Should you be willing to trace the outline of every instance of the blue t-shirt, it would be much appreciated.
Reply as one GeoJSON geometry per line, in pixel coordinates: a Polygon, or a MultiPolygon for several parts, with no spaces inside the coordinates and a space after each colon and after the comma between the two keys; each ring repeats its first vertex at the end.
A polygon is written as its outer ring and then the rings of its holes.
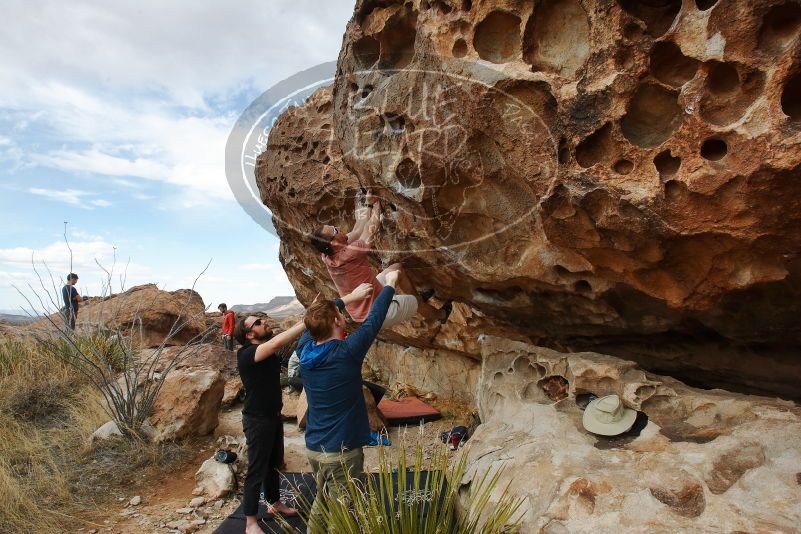
{"type": "Polygon", "coordinates": [[[369,314],[364,323],[344,340],[332,340],[317,346],[307,330],[299,340],[297,348],[308,404],[307,422],[305,440],[307,449],[319,452],[338,452],[344,449],[355,449],[369,444],[369,423],[363,395],[361,370],[363,361],[383,323],[395,292],[393,288],[386,286],[374,301],[369,314]]]}
{"type": "Polygon", "coordinates": [[[62,295],[64,303],[64,308],[70,309],[74,312],[77,312],[79,308],[79,303],[74,299],[78,295],[77,290],[73,285],[65,284],[62,289],[62,295]]]}

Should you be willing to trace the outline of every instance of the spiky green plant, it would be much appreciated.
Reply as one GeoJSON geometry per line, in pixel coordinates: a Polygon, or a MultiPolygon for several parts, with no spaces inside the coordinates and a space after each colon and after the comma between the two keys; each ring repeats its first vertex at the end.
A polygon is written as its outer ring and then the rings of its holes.
{"type": "MultiPolygon", "coordinates": [[[[449,465],[449,452],[445,445],[436,448],[430,460],[424,461],[423,446],[418,442],[415,447],[414,462],[412,466],[407,465],[405,445],[401,449],[395,466],[385,447],[378,447],[379,467],[377,477],[368,476],[365,482],[349,477],[341,498],[333,498],[320,491],[324,525],[307,525],[310,532],[325,532],[331,534],[496,534],[517,532],[523,515],[519,513],[523,498],[516,498],[509,493],[509,484],[499,489],[503,468],[473,479],[466,491],[462,489],[462,481],[467,469],[467,454],[463,453],[449,465]],[[393,474],[397,479],[397,484],[393,483],[393,474]],[[459,502],[460,494],[465,498],[459,502]]],[[[298,490],[298,504],[303,517],[308,517],[312,505],[298,490]]],[[[287,532],[297,532],[285,520],[279,519],[287,532]]]]}

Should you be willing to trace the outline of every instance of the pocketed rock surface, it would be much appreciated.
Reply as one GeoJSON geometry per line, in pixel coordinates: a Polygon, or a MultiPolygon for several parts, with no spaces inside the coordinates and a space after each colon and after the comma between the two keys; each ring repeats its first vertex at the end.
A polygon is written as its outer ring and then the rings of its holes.
{"type": "Polygon", "coordinates": [[[277,121],[255,171],[262,200],[271,208],[281,240],[281,259],[302,303],[308,304],[319,290],[331,295],[333,288],[318,255],[304,236],[322,223],[349,227],[360,188],[374,188],[384,200],[382,231],[373,260],[377,267],[401,260],[417,286],[436,289],[436,304],[454,298],[458,310],[446,326],[405,325],[383,335],[384,340],[424,349],[439,349],[480,360],[479,334],[486,333],[550,346],[614,354],[699,383],[799,398],[801,312],[801,179],[801,5],[793,1],[757,0],[750,2],[684,0],[593,2],[576,0],[508,1],[358,1],[345,33],[333,85],[317,91],[303,106],[288,109],[277,121]]]}
{"type": "Polygon", "coordinates": [[[524,499],[524,532],[569,533],[624,532],[796,532],[801,521],[801,487],[798,476],[801,471],[801,410],[793,403],[766,398],[691,388],[673,379],[643,372],[632,362],[595,353],[567,354],[497,338],[488,338],[485,347],[478,402],[483,423],[469,441],[469,471],[462,482],[468,484],[484,473],[504,468],[499,486],[511,481],[510,491],[524,499]],[[638,436],[626,435],[610,439],[585,432],[576,396],[591,392],[598,395],[618,394],[628,406],[648,415],[648,424],[638,436]],[[567,381],[567,388],[555,396],[542,387],[556,377],[567,381]]]}

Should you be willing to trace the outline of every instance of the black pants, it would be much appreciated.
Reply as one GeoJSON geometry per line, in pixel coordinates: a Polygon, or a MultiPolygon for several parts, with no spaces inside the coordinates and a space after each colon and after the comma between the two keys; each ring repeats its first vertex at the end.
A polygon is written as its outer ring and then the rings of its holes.
{"type": "Polygon", "coordinates": [[[265,499],[270,505],[280,500],[280,476],[279,469],[283,463],[284,450],[283,435],[283,426],[280,414],[273,417],[254,417],[243,414],[243,428],[247,442],[248,450],[248,468],[244,484],[243,511],[246,516],[255,516],[258,511],[259,495],[263,486],[265,499]]]}

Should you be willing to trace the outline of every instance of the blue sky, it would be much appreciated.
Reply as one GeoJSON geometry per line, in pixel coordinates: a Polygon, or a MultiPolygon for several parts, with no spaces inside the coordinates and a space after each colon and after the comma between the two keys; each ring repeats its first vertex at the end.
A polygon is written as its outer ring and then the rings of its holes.
{"type": "Polygon", "coordinates": [[[46,261],[59,279],[69,270],[69,255],[61,233],[67,220],[75,270],[80,275],[79,290],[89,295],[99,295],[103,276],[95,261],[109,267],[116,249],[119,270],[130,257],[126,287],[150,281],[171,290],[188,287],[210,259],[213,263],[196,287],[208,305],[262,302],[293,291],[278,261],[278,240],[251,220],[234,201],[225,177],[224,152],[226,139],[240,112],[266,89],[298,71],[336,59],[354,0],[253,0],[193,2],[25,1],[4,0],[0,6],[0,18],[11,22],[0,35],[0,209],[0,309],[18,309],[26,303],[13,287],[36,282],[30,260],[46,261]]]}

